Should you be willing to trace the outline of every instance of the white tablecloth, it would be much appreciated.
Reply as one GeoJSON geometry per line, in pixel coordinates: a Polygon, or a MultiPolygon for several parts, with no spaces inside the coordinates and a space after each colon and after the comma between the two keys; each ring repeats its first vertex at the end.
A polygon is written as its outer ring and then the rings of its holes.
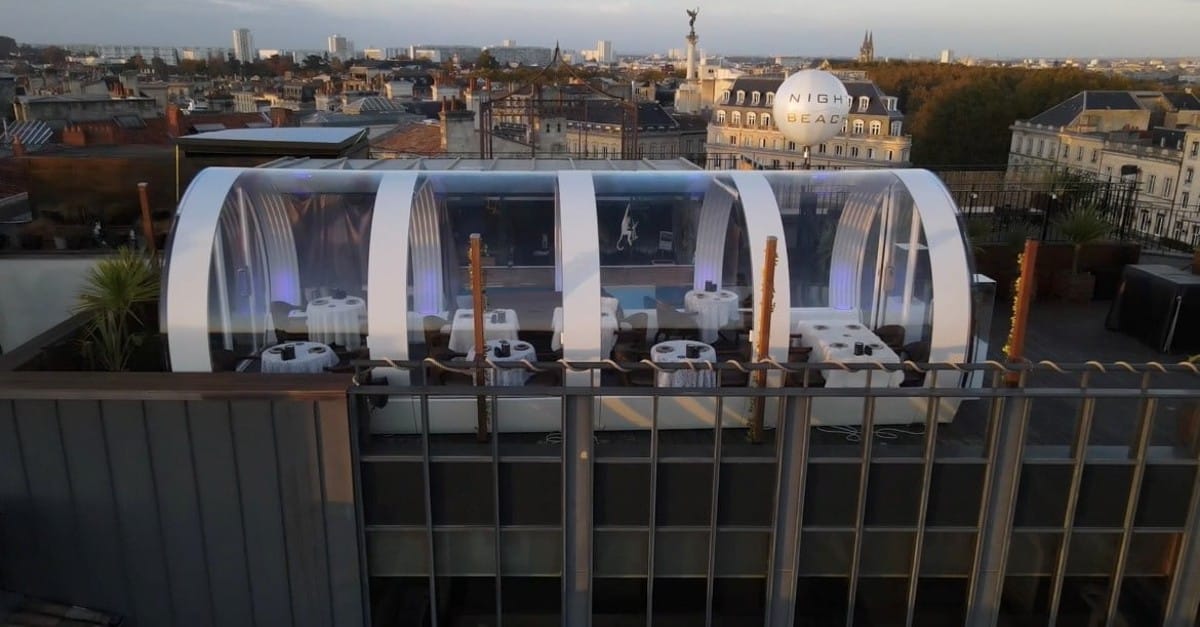
{"type": "MultiPolygon", "coordinates": [[[[900,363],[900,357],[884,344],[878,336],[861,324],[842,320],[806,320],[798,323],[797,330],[802,334],[801,343],[813,349],[809,362],[865,362],[900,363]],[[854,355],[854,345],[857,341],[872,348],[873,355],[854,355]]],[[[870,387],[898,387],[903,379],[903,372],[867,371],[850,372],[838,369],[830,369],[822,372],[827,387],[866,387],[870,373],[870,387]]]]}
{"type": "Polygon", "coordinates": [[[356,350],[361,346],[362,318],[365,313],[365,300],[353,296],[342,299],[323,297],[310,301],[306,309],[307,322],[310,340],[321,343],[341,345],[350,350],[356,350]]]}
{"type": "MultiPolygon", "coordinates": [[[[674,340],[656,344],[651,350],[651,359],[657,363],[681,363],[689,361],[686,355],[687,347],[691,345],[700,347],[699,357],[691,361],[700,362],[714,362],[716,358],[715,350],[710,346],[704,343],[686,340],[674,340]]],[[[677,370],[673,372],[662,372],[657,374],[656,383],[657,387],[716,387],[716,372],[698,364],[698,368],[702,367],[707,369],[701,370],[677,370]]]]}
{"type": "Polygon", "coordinates": [[[313,342],[292,342],[269,348],[261,354],[261,373],[322,373],[325,367],[329,367],[338,363],[339,359],[334,351],[324,344],[313,342]],[[288,346],[295,347],[295,358],[290,360],[283,360],[283,349],[288,346]]]}
{"type": "MultiPolygon", "coordinates": [[[[604,309],[601,313],[600,328],[600,358],[605,359],[609,358],[616,342],[617,332],[621,326],[615,315],[604,309]]],[[[552,325],[553,336],[551,342],[551,348],[556,351],[562,348],[561,340],[564,328],[563,321],[563,312],[561,307],[556,307],[553,312],[552,325]]]]}
{"type": "MultiPolygon", "coordinates": [[[[484,312],[484,340],[508,340],[515,343],[518,339],[519,325],[517,313],[511,309],[497,309],[484,312]],[[492,314],[503,311],[506,317],[503,322],[493,320],[492,314]]],[[[450,350],[459,353],[466,353],[474,349],[474,332],[473,309],[458,309],[452,321],[449,343],[450,350]]]]}
{"type": "MultiPolygon", "coordinates": [[[[501,340],[490,340],[485,343],[487,351],[487,357],[494,362],[518,362],[522,360],[536,362],[536,353],[534,348],[531,344],[522,341],[510,342],[510,355],[506,357],[498,356],[497,351],[500,345],[501,340]]],[[[489,369],[486,372],[488,383],[492,385],[511,386],[518,386],[522,385],[532,376],[532,372],[522,369],[489,369]]],[[[467,353],[467,361],[473,361],[475,356],[473,349],[467,353]]]]}
{"type": "Polygon", "coordinates": [[[686,311],[697,312],[697,320],[702,340],[706,342],[714,342],[717,338],[719,329],[737,318],[739,301],[737,293],[727,290],[719,290],[715,292],[707,292],[700,290],[691,290],[686,293],[684,302],[686,311]]]}

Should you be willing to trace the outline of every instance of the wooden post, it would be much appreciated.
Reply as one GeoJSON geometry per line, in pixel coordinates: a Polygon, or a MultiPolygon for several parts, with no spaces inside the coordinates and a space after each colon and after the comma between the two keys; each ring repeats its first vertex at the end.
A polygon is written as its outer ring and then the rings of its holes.
{"type": "Polygon", "coordinates": [[[154,237],[154,232],[148,195],[148,182],[140,182],[137,184],[139,197],[143,235],[145,239],[147,248],[153,256],[158,254],[154,237]]]}
{"type": "MultiPolygon", "coordinates": [[[[483,282],[481,258],[481,237],[478,233],[470,234],[469,269],[473,310],[474,352],[474,381],[476,386],[483,387],[486,382],[486,374],[484,370],[486,355],[484,328],[484,313],[483,282]]],[[[486,395],[478,395],[477,400],[477,441],[488,442],[489,434],[488,404],[486,395]]]]}
{"type": "MultiPolygon", "coordinates": [[[[757,318],[755,322],[754,361],[759,362],[765,361],[769,355],[771,314],[774,308],[774,289],[775,267],[777,263],[777,238],[771,235],[767,238],[762,279],[762,286],[757,318]]],[[[765,397],[754,397],[752,404],[752,412],[750,424],[749,438],[752,443],[762,442],[764,420],[763,420],[765,397]]],[[[762,388],[767,386],[767,370],[755,370],[753,376],[754,387],[762,388]]]]}
{"type": "MultiPolygon", "coordinates": [[[[1022,360],[1029,307],[1030,302],[1034,295],[1036,261],[1039,243],[1037,239],[1026,239],[1024,250],[1020,259],[1020,267],[1017,286],[1014,291],[1013,311],[1008,344],[1003,348],[1009,363],[1018,363],[1022,360]]],[[[1019,383],[1019,373],[1011,372],[1006,375],[1005,379],[1007,386],[1014,387],[1019,383]]]]}

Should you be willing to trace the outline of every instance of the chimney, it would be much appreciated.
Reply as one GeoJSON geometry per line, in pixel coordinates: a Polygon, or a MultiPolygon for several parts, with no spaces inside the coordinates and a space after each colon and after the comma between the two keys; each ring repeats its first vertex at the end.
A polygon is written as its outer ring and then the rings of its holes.
{"type": "Polygon", "coordinates": [[[292,121],[292,110],[282,107],[272,107],[269,112],[269,116],[271,121],[272,127],[280,128],[293,126],[292,121]]]}
{"type": "Polygon", "coordinates": [[[176,104],[172,103],[167,105],[166,112],[167,132],[170,137],[179,137],[184,135],[185,126],[182,121],[183,115],[181,110],[176,104]]]}
{"type": "Polygon", "coordinates": [[[26,155],[26,151],[22,141],[19,136],[13,136],[11,145],[14,158],[15,157],[23,157],[26,155]]]}

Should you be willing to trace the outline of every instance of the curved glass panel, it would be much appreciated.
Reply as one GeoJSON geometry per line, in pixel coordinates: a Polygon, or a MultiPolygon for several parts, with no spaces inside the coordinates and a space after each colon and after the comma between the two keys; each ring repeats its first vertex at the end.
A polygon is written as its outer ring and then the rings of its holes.
{"type": "Polygon", "coordinates": [[[749,305],[752,271],[742,204],[727,174],[684,172],[596,172],[593,177],[596,194],[602,297],[605,315],[616,318],[605,346],[620,360],[637,360],[652,357],[651,349],[657,343],[678,340],[699,341],[732,355],[743,349],[748,357],[748,334],[742,313],[749,305]]]}
{"type": "Polygon", "coordinates": [[[320,372],[357,357],[365,357],[367,257],[376,192],[381,178],[377,173],[251,170],[239,176],[221,206],[209,275],[209,338],[214,369],[275,372],[320,372]]]}
{"type": "MultiPolygon", "coordinates": [[[[484,329],[486,342],[509,343],[508,355],[492,354],[491,358],[556,359],[562,348],[554,326],[561,323],[562,294],[557,266],[556,207],[557,179],[555,173],[463,173],[427,173],[418,178],[413,199],[409,237],[408,313],[410,358],[454,359],[467,357],[474,350],[474,322],[469,265],[470,236],[481,235],[485,314],[484,329]]],[[[500,376],[519,377],[528,384],[526,372],[509,371],[500,376]]],[[[437,374],[440,383],[452,375],[437,374]]]]}
{"type": "MultiPolygon", "coordinates": [[[[797,333],[810,321],[849,320],[875,331],[893,349],[919,342],[927,344],[932,340],[932,271],[920,212],[908,190],[892,172],[816,172],[763,173],[779,204],[789,258],[793,324],[797,333]]],[[[952,242],[948,245],[961,246],[962,242],[952,242]]]]}

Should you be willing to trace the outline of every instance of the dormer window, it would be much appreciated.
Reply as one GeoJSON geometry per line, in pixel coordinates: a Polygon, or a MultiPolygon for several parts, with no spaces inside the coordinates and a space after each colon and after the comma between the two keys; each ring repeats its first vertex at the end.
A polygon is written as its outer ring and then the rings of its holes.
{"type": "Polygon", "coordinates": [[[728,103],[730,99],[730,95],[731,95],[729,90],[724,90],[722,94],[722,103],[728,103]]]}
{"type": "Polygon", "coordinates": [[[736,95],[736,104],[740,105],[744,104],[745,100],[745,91],[739,90],[736,95]]]}
{"type": "Polygon", "coordinates": [[[760,92],[756,91],[751,93],[751,104],[756,106],[760,104],[761,96],[760,92]]]}
{"type": "Polygon", "coordinates": [[[870,101],[869,97],[865,96],[861,96],[858,100],[858,108],[859,112],[865,112],[868,110],[870,101]]]}
{"type": "Polygon", "coordinates": [[[774,92],[767,92],[765,104],[768,106],[773,106],[774,97],[775,96],[774,92]]]}

